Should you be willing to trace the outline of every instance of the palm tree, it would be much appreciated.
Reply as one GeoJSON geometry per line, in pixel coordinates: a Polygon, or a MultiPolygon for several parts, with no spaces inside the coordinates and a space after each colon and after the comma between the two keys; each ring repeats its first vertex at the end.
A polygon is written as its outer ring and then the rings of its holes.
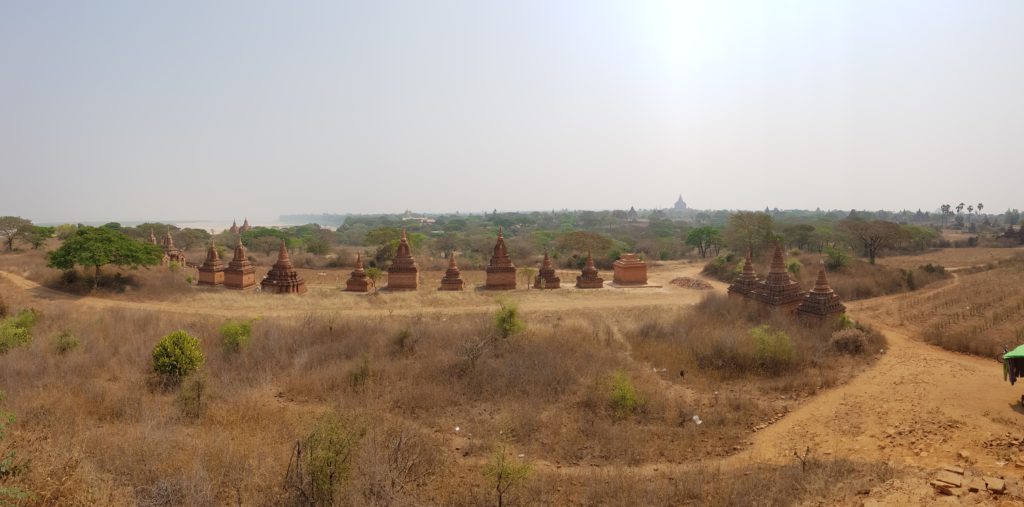
{"type": "Polygon", "coordinates": [[[945,226],[948,215],[950,214],[951,206],[950,204],[941,204],[940,208],[942,215],[942,226],[945,226]]]}
{"type": "Polygon", "coordinates": [[[977,211],[979,215],[980,215],[984,207],[983,203],[981,203],[979,202],[977,206],[977,211]]]}

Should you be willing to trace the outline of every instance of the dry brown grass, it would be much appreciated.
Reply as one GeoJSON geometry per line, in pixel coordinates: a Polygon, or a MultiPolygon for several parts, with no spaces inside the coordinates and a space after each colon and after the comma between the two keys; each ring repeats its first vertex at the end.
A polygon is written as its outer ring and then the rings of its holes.
{"type": "MultiPolygon", "coordinates": [[[[239,355],[223,349],[216,331],[226,318],[113,308],[84,311],[72,302],[57,300],[45,305],[31,345],[0,356],[0,386],[18,420],[13,437],[18,454],[32,459],[31,468],[16,481],[36,493],[36,505],[205,505],[212,504],[275,505],[285,501],[284,477],[294,443],[307,435],[323,414],[338,413],[369,428],[359,445],[344,495],[347,503],[476,505],[491,494],[481,472],[494,447],[503,446],[528,457],[538,472],[518,493],[524,502],[591,503],[604,495],[599,485],[582,487],[577,474],[592,467],[625,467],[692,462],[734,452],[753,426],[788,410],[799,398],[847,376],[866,361],[827,353],[829,368],[814,364],[821,337],[766,318],[797,336],[802,356],[794,371],[750,383],[746,374],[696,366],[694,355],[730,333],[708,334],[724,319],[738,319],[746,328],[762,317],[721,301],[705,304],[698,312],[630,311],[524,312],[528,330],[507,340],[495,340],[490,313],[353,318],[340,311],[312,311],[301,318],[267,317],[255,321],[252,341],[239,355]],[[197,417],[183,410],[176,393],[153,388],[149,371],[152,348],[162,335],[181,328],[201,338],[204,352],[205,408],[197,417]],[[385,453],[401,433],[436,459],[396,490],[385,453]],[[610,406],[612,374],[617,371],[626,376],[643,403],[622,419],[610,406]],[[77,349],[60,355],[51,337],[68,329],[82,342],[77,349]],[[690,420],[694,414],[704,419],[699,427],[690,420]]],[[[698,476],[707,488],[675,492],[664,477],[634,469],[640,476],[623,475],[624,488],[646,498],[684,499],[696,494],[725,505],[739,498],[722,471],[698,476]],[[648,489],[650,480],[669,489],[648,489]]],[[[764,480],[775,480],[791,472],[765,469],[764,480]]],[[[7,303],[16,311],[30,300],[15,297],[7,303]]]]}
{"type": "Polygon", "coordinates": [[[901,300],[896,311],[901,325],[911,325],[920,328],[925,340],[951,350],[991,357],[1000,354],[1004,345],[1011,349],[1024,342],[1024,257],[1017,257],[994,264],[988,269],[961,274],[958,284],[940,292],[901,300]]]}

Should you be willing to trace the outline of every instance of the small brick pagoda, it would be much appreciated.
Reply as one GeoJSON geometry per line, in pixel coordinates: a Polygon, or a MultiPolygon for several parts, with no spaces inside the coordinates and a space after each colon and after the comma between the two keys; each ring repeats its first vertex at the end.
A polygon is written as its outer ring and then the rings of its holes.
{"type": "Polygon", "coordinates": [[[278,260],[272,267],[265,278],[261,282],[261,287],[263,291],[279,294],[286,294],[293,293],[300,294],[306,292],[305,282],[297,273],[292,263],[284,241],[282,239],[278,260]]]}
{"type": "Polygon", "coordinates": [[[418,287],[418,267],[412,255],[404,226],[395,257],[391,265],[388,269],[388,284],[386,289],[391,290],[416,290],[418,287]]]}
{"type": "Polygon", "coordinates": [[[781,243],[776,241],[770,270],[766,277],[750,295],[754,299],[774,307],[794,308],[802,301],[803,296],[798,283],[791,278],[785,264],[781,243]]]}
{"type": "Polygon", "coordinates": [[[595,266],[592,256],[588,251],[586,262],[581,274],[577,278],[576,287],[582,289],[596,289],[603,288],[604,284],[602,278],[598,276],[598,271],[595,266]]]}
{"type": "Polygon", "coordinates": [[[620,258],[613,263],[613,282],[618,285],[625,286],[642,286],[647,284],[647,264],[635,253],[623,253],[620,258]]]}
{"type": "Polygon", "coordinates": [[[374,287],[373,279],[369,278],[364,268],[360,252],[357,256],[354,268],[346,282],[346,286],[345,291],[352,292],[370,292],[374,287]]]}
{"type": "Polygon", "coordinates": [[[449,265],[441,282],[439,290],[450,291],[460,291],[464,289],[464,281],[462,280],[460,272],[457,266],[454,251],[451,251],[449,258],[449,265]]]}
{"type": "Polygon", "coordinates": [[[248,222],[247,218],[245,218],[242,225],[238,229],[238,233],[243,233],[248,232],[252,230],[252,226],[248,222]]]}
{"type": "Polygon", "coordinates": [[[151,229],[149,239],[149,243],[155,245],[159,245],[159,244],[152,228],[151,229]]]}
{"type": "Polygon", "coordinates": [[[236,221],[234,219],[232,225],[229,230],[232,234],[236,234],[236,236],[240,232],[236,221]]]}
{"type": "Polygon", "coordinates": [[[198,285],[209,285],[214,286],[223,284],[225,277],[225,267],[220,258],[214,243],[211,241],[207,254],[206,260],[198,269],[198,285]]]}
{"type": "Polygon", "coordinates": [[[224,285],[226,288],[243,290],[251,288],[256,286],[255,269],[248,259],[246,250],[241,241],[240,237],[238,237],[232,260],[228,264],[227,268],[224,271],[224,285]]]}
{"type": "Polygon", "coordinates": [[[506,246],[504,241],[502,228],[499,227],[498,235],[493,254],[486,269],[486,280],[484,288],[488,290],[512,290],[516,288],[516,269],[511,260],[506,246]]]}
{"type": "Polygon", "coordinates": [[[824,262],[822,261],[814,288],[805,294],[802,301],[796,308],[797,316],[814,318],[822,320],[845,313],[845,307],[839,297],[831,287],[827,278],[824,262]]]}
{"type": "Polygon", "coordinates": [[[174,245],[173,239],[169,228],[168,226],[163,243],[163,247],[167,262],[174,262],[182,266],[186,266],[186,259],[184,253],[174,245]]]}
{"type": "Polygon", "coordinates": [[[557,275],[549,257],[548,252],[545,251],[544,257],[538,274],[535,278],[533,287],[537,289],[556,289],[560,287],[560,279],[557,275]]]}
{"type": "Polygon", "coordinates": [[[733,295],[746,297],[750,297],[752,293],[758,289],[760,282],[753,267],[750,252],[744,261],[743,271],[734,280],[728,288],[728,295],[733,296],[733,295]]]}

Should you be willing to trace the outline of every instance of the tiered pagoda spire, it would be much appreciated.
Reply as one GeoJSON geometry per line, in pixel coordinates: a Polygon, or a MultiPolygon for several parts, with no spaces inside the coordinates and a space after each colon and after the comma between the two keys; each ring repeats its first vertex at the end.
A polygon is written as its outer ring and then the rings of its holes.
{"type": "Polygon", "coordinates": [[[791,278],[785,264],[781,243],[776,240],[771,266],[765,280],[759,283],[758,288],[750,295],[755,299],[772,306],[794,306],[800,303],[803,296],[798,283],[791,278]]]}
{"type": "Polygon", "coordinates": [[[407,237],[406,229],[403,227],[401,236],[395,257],[391,265],[388,270],[388,282],[387,289],[392,290],[416,290],[418,287],[418,266],[411,253],[411,249],[407,237]]]}
{"type": "Polygon", "coordinates": [[[728,289],[728,293],[732,295],[749,296],[757,290],[759,286],[759,280],[752,263],[752,251],[749,251],[744,261],[743,271],[734,280],[728,289]]]}
{"type": "Polygon", "coordinates": [[[441,283],[439,290],[452,291],[459,291],[464,289],[464,281],[462,280],[460,272],[456,262],[454,249],[449,256],[449,264],[441,283]]]}
{"type": "Polygon", "coordinates": [[[277,262],[272,267],[265,278],[261,281],[261,286],[264,291],[281,294],[294,293],[304,293],[306,289],[304,281],[298,274],[290,258],[285,242],[282,240],[277,262]]]}
{"type": "Polygon", "coordinates": [[[845,307],[840,298],[830,286],[827,276],[824,262],[821,262],[816,282],[814,287],[811,291],[807,292],[802,301],[796,309],[797,314],[801,316],[812,317],[822,319],[835,315],[841,314],[845,312],[845,307]]]}
{"type": "Polygon", "coordinates": [[[509,255],[507,247],[504,240],[502,228],[499,225],[498,235],[491,259],[486,269],[486,279],[485,288],[491,290],[511,290],[516,288],[516,268],[513,264],[509,255]]]}
{"type": "Polygon", "coordinates": [[[241,241],[240,236],[238,236],[232,259],[229,263],[224,272],[224,283],[225,287],[233,289],[248,289],[256,286],[255,273],[255,268],[248,259],[246,250],[241,241]]]}
{"type": "Polygon", "coordinates": [[[361,257],[361,253],[359,253],[355,262],[355,266],[346,283],[346,291],[351,292],[370,292],[374,287],[374,281],[366,274],[361,257]]]}
{"type": "Polygon", "coordinates": [[[203,264],[199,267],[198,284],[203,285],[210,285],[214,286],[223,284],[225,276],[225,266],[221,259],[213,241],[211,240],[208,250],[206,259],[203,264]]]}
{"type": "Polygon", "coordinates": [[[603,279],[598,276],[598,271],[594,264],[593,257],[589,251],[588,254],[585,265],[582,271],[581,275],[577,276],[576,288],[585,289],[603,288],[603,279]]]}
{"type": "Polygon", "coordinates": [[[556,289],[560,287],[560,278],[558,277],[550,259],[547,251],[545,251],[543,260],[537,276],[536,275],[533,287],[539,289],[556,289]]]}

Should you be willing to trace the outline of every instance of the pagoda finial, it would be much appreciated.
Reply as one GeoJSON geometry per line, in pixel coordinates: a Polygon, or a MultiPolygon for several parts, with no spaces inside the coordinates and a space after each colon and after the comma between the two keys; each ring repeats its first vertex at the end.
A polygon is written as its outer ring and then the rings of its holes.
{"type": "Polygon", "coordinates": [[[359,270],[363,269],[363,263],[361,259],[361,252],[357,253],[357,258],[355,264],[355,270],[359,270]]]}
{"type": "Polygon", "coordinates": [[[823,259],[820,263],[819,271],[813,291],[816,292],[831,292],[832,290],[829,283],[826,272],[826,265],[823,259]]]}
{"type": "Polygon", "coordinates": [[[787,272],[782,249],[781,241],[775,240],[775,245],[771,267],[770,272],[787,272]]]}
{"type": "Polygon", "coordinates": [[[503,228],[500,224],[499,226],[498,235],[499,238],[503,238],[503,228]]]}
{"type": "Polygon", "coordinates": [[[455,252],[453,249],[450,253],[449,258],[449,269],[451,269],[457,267],[457,266],[455,258],[455,252]]]}
{"type": "Polygon", "coordinates": [[[407,233],[406,228],[404,225],[402,228],[401,240],[407,240],[407,233]]]}

